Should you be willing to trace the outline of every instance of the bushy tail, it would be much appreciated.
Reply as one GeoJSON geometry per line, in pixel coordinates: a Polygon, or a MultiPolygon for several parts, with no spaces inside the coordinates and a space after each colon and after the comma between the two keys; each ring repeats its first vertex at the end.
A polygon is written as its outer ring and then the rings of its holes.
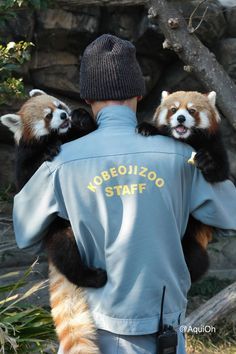
{"type": "Polygon", "coordinates": [[[96,343],[96,330],[87,304],[82,289],[77,287],[67,280],[54,266],[50,261],[49,264],[50,297],[51,311],[59,341],[64,353],[65,354],[101,354],[96,343]]]}

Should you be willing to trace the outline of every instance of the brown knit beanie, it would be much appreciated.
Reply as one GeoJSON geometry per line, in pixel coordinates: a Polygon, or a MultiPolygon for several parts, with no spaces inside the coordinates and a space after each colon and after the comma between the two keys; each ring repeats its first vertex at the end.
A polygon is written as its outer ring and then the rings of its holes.
{"type": "Polygon", "coordinates": [[[80,68],[80,94],[81,98],[99,101],[106,100],[121,100],[133,97],[145,95],[145,84],[140,67],[137,61],[135,47],[130,42],[108,34],[104,34],[87,46],[83,55],[80,68]]]}

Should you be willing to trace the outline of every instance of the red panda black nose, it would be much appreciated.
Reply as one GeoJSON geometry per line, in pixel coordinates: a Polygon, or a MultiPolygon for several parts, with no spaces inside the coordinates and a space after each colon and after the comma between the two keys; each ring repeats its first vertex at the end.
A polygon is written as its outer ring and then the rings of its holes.
{"type": "Polygon", "coordinates": [[[60,114],[60,118],[63,120],[65,120],[67,118],[67,114],[64,112],[63,112],[60,114]]]}
{"type": "Polygon", "coordinates": [[[181,124],[181,123],[185,122],[186,119],[184,115],[180,115],[177,117],[177,121],[181,124]]]}

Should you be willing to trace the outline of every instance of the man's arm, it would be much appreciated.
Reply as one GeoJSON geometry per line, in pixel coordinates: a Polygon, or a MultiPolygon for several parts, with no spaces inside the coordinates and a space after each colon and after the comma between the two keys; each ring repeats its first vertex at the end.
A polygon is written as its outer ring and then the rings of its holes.
{"type": "Polygon", "coordinates": [[[236,230],[236,189],[233,183],[229,180],[222,182],[211,184],[206,182],[200,171],[195,167],[194,173],[191,193],[190,202],[190,212],[195,218],[208,225],[213,226],[220,229],[231,230],[236,230]]]}
{"type": "Polygon", "coordinates": [[[44,163],[36,172],[20,192],[14,197],[13,216],[13,222],[16,240],[19,248],[28,248],[32,245],[38,251],[42,246],[42,240],[50,224],[55,218],[59,212],[59,209],[54,190],[53,183],[53,175],[50,171],[46,163],[44,163]]]}

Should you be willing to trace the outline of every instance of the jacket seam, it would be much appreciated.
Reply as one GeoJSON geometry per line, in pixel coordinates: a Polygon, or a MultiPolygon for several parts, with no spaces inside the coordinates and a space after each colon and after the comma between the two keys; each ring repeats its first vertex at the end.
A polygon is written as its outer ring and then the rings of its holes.
{"type": "MultiPolygon", "coordinates": [[[[101,312],[91,310],[92,312],[92,313],[100,315],[104,317],[107,317],[112,319],[116,321],[129,321],[133,322],[137,321],[140,322],[144,322],[149,321],[155,319],[161,315],[158,313],[154,316],[142,318],[119,318],[110,316],[105,314],[101,312]]],[[[185,314],[186,309],[184,307],[183,309],[178,311],[172,312],[170,312],[164,313],[164,316],[173,316],[181,314],[185,314]]]]}
{"type": "Polygon", "coordinates": [[[66,161],[62,162],[56,166],[55,167],[52,171],[50,168],[50,165],[49,167],[46,161],[46,163],[50,173],[51,174],[62,166],[69,163],[76,161],[88,160],[92,159],[108,157],[114,156],[125,156],[129,155],[146,154],[154,153],[155,154],[160,154],[160,153],[168,155],[175,155],[184,159],[185,159],[188,157],[182,154],[173,152],[174,153],[169,152],[159,151],[158,152],[154,151],[144,151],[146,152],[140,151],[140,152],[126,153],[111,154],[92,156],[84,157],[80,157],[66,161]]]}

